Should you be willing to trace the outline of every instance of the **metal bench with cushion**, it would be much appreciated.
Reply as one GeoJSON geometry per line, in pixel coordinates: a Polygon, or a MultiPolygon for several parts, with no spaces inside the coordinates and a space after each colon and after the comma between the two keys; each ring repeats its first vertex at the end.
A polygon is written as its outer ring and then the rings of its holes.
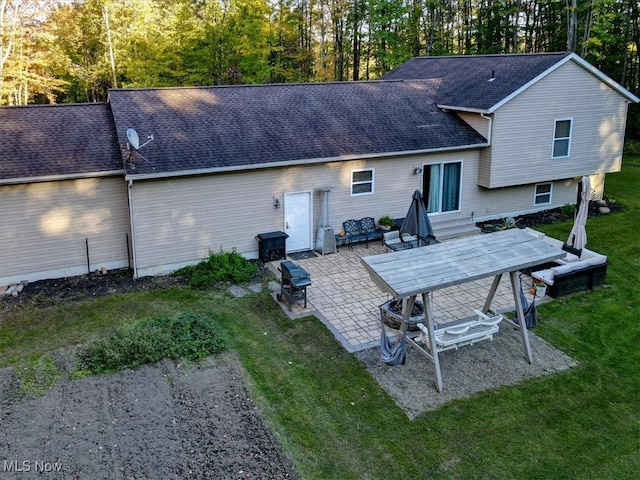
{"type": "Polygon", "coordinates": [[[373,240],[382,240],[384,231],[376,226],[375,221],[373,217],[365,217],[360,219],[361,231],[366,234],[366,241],[373,240]]]}
{"type": "Polygon", "coordinates": [[[336,236],[337,245],[348,245],[351,249],[354,242],[365,242],[368,249],[368,241],[375,239],[382,239],[383,231],[376,227],[375,221],[373,217],[365,217],[359,220],[351,219],[343,222],[343,236],[336,236]]]}

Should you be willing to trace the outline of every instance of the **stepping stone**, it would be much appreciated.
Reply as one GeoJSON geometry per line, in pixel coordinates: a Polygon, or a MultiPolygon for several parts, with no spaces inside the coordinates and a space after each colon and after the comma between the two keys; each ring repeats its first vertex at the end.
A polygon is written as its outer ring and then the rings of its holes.
{"type": "Polygon", "coordinates": [[[235,297],[242,297],[248,294],[249,293],[245,288],[235,285],[233,285],[228,288],[229,293],[230,293],[235,297]]]}

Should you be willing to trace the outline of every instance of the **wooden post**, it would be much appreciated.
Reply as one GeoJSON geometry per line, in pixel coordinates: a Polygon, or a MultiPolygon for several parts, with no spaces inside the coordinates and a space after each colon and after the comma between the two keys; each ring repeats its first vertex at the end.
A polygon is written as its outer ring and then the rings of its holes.
{"type": "Polygon", "coordinates": [[[533,359],[528,334],[528,328],[527,330],[521,299],[519,293],[519,285],[516,278],[518,273],[517,271],[510,272],[511,285],[514,298],[515,308],[522,339],[526,358],[529,363],[533,363],[533,359]]]}
{"type": "Polygon", "coordinates": [[[425,314],[426,325],[428,330],[431,355],[435,367],[436,379],[436,390],[441,393],[443,389],[443,383],[439,360],[437,343],[435,336],[434,319],[429,292],[424,292],[422,295],[423,299],[425,314]]]}

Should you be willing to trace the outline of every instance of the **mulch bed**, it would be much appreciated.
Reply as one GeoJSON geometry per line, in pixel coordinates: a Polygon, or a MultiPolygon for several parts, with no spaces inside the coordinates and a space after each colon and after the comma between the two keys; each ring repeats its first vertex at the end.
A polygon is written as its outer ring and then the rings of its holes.
{"type": "MultiPolygon", "coordinates": [[[[86,275],[36,281],[28,284],[18,296],[14,297],[9,295],[0,297],[0,308],[6,310],[18,305],[26,304],[44,308],[61,303],[79,301],[94,297],[138,291],[151,291],[172,288],[180,288],[187,285],[187,279],[183,276],[174,275],[134,278],[131,271],[125,269],[108,272],[104,274],[98,272],[86,275]]],[[[255,262],[259,269],[253,281],[258,281],[267,274],[265,267],[261,262],[255,262]]],[[[221,283],[214,288],[224,290],[230,285],[221,283]]]]}
{"type": "MultiPolygon", "coordinates": [[[[573,216],[565,213],[562,207],[551,209],[515,217],[517,227],[522,228],[528,227],[533,228],[539,225],[547,224],[551,224],[563,221],[572,220],[573,216]]],[[[610,214],[621,211],[624,208],[616,202],[605,197],[601,205],[595,201],[591,201],[589,205],[589,210],[588,217],[592,218],[610,214]],[[599,210],[600,206],[605,206],[609,208],[610,212],[609,214],[602,214],[599,210]]],[[[484,231],[488,231],[499,227],[502,223],[502,219],[479,222],[476,225],[484,231]]]]}

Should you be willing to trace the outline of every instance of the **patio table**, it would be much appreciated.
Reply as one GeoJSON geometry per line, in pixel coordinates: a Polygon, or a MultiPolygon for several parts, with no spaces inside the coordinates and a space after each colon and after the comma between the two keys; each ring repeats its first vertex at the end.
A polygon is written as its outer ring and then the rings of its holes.
{"type": "MultiPolygon", "coordinates": [[[[405,336],[407,328],[406,320],[410,317],[417,296],[421,294],[425,312],[425,323],[429,333],[428,352],[409,337],[408,342],[431,360],[435,366],[437,391],[442,391],[443,384],[438,355],[438,347],[434,333],[435,323],[430,295],[433,291],[475,280],[494,277],[482,309],[482,313],[488,313],[494,296],[503,274],[509,274],[518,319],[525,318],[516,275],[519,270],[548,262],[566,256],[565,252],[517,228],[497,232],[466,237],[433,245],[382,254],[362,257],[361,261],[375,284],[383,291],[403,300],[403,319],[401,333],[405,336]]],[[[533,360],[526,325],[523,320],[513,324],[520,330],[526,359],[530,364],[533,360]]]]}

